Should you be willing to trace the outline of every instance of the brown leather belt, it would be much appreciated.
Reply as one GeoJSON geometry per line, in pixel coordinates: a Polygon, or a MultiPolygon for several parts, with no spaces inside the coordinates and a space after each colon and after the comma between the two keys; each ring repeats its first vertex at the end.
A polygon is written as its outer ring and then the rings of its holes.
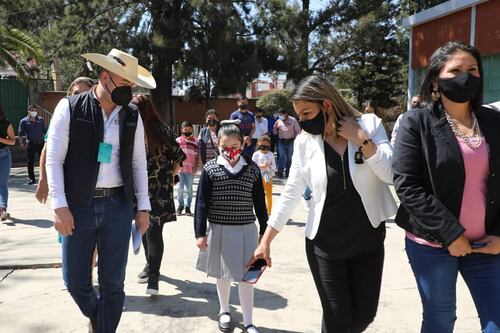
{"type": "Polygon", "coordinates": [[[94,190],[94,194],[93,197],[96,198],[104,198],[104,197],[108,198],[114,195],[123,193],[123,186],[119,186],[121,187],[107,188],[97,188],[94,190]]]}

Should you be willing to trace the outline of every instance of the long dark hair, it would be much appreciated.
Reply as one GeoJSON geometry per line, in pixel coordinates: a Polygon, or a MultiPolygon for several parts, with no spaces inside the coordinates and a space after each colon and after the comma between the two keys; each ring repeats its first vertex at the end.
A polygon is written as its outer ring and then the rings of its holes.
{"type": "Polygon", "coordinates": [[[479,52],[476,48],[461,41],[449,41],[437,49],[432,55],[429,61],[429,66],[421,87],[421,92],[422,100],[430,105],[434,104],[431,95],[433,91],[433,83],[438,79],[440,72],[447,61],[449,61],[455,52],[460,50],[471,54],[475,59],[477,63],[481,81],[480,86],[475,96],[471,99],[470,103],[473,110],[479,110],[483,102],[483,92],[484,88],[483,79],[483,70],[481,56],[479,52]]]}
{"type": "Polygon", "coordinates": [[[132,103],[137,105],[140,114],[143,121],[145,132],[147,139],[148,149],[152,152],[159,152],[163,144],[169,149],[172,147],[166,135],[166,131],[171,134],[171,130],[162,121],[159,113],[153,104],[150,98],[144,95],[137,94],[133,96],[132,103]]]}
{"type": "Polygon", "coordinates": [[[2,105],[0,103],[0,120],[2,120],[6,117],[5,116],[4,110],[2,105]]]}

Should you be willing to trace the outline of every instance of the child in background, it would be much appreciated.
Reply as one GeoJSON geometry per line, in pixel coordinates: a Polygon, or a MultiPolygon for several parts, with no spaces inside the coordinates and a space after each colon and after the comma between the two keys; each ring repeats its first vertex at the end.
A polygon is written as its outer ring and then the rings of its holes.
{"type": "Polygon", "coordinates": [[[267,212],[269,216],[271,214],[272,206],[272,176],[276,170],[276,164],[274,154],[270,150],[271,143],[271,139],[268,135],[263,135],[258,139],[257,144],[257,149],[252,158],[253,162],[255,162],[259,168],[262,176],[264,189],[266,196],[266,200],[267,212]]]}
{"type": "Polygon", "coordinates": [[[268,215],[266,210],[262,178],[258,166],[240,156],[243,138],[238,127],[239,120],[222,122],[218,133],[220,154],[217,158],[209,161],[204,165],[198,188],[194,221],[195,234],[200,251],[197,264],[197,269],[206,272],[208,276],[216,278],[217,291],[220,304],[220,311],[218,317],[219,330],[226,332],[231,331],[231,320],[229,304],[231,282],[237,282],[244,324],[244,332],[251,333],[259,333],[258,329],[253,325],[253,309],[254,297],[252,285],[241,280],[248,269],[244,266],[252,256],[259,242],[259,235],[255,221],[257,215],[260,226],[260,236],[264,233],[267,226],[268,215]]]}
{"type": "Polygon", "coordinates": [[[178,204],[177,215],[182,215],[184,208],[186,215],[191,216],[193,215],[191,211],[192,193],[194,176],[196,172],[198,163],[198,140],[193,135],[193,127],[191,123],[185,120],[181,125],[181,136],[176,139],[179,145],[186,156],[186,158],[183,162],[182,167],[179,174],[178,193],[177,192],[178,204]],[[184,200],[184,191],[188,192],[185,202],[184,200]]]}

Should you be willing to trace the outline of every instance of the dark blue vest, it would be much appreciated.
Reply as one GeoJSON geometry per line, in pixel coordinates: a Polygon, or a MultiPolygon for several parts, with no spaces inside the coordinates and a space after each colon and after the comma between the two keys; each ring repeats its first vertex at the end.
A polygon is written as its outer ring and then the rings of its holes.
{"type": "MultiPolygon", "coordinates": [[[[99,143],[103,141],[104,131],[104,123],[101,108],[97,99],[89,91],[78,95],[68,97],[71,115],[68,148],[64,165],[65,194],[69,205],[73,204],[87,206],[91,204],[97,180],[100,163],[97,160],[99,143]]],[[[120,165],[126,201],[132,203],[134,198],[134,188],[132,163],[135,134],[138,118],[138,109],[132,104],[122,108],[119,114],[120,128],[120,165]]]]}

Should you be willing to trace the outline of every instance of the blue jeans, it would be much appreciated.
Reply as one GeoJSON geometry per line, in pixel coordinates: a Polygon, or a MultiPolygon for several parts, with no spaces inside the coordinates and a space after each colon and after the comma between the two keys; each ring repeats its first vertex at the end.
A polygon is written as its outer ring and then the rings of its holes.
{"type": "Polygon", "coordinates": [[[8,182],[10,173],[11,165],[11,153],[9,147],[5,147],[0,150],[0,208],[7,209],[8,201],[8,182]]]}
{"type": "Polygon", "coordinates": [[[179,175],[178,194],[177,192],[178,202],[178,206],[180,207],[184,207],[189,208],[191,207],[193,188],[194,174],[180,173],[179,175]],[[187,193],[187,196],[186,200],[184,200],[184,189],[187,193]]]}
{"type": "Polygon", "coordinates": [[[463,257],[454,257],[450,255],[447,248],[434,248],[416,243],[406,238],[406,251],[414,274],[416,279],[423,307],[423,316],[421,333],[452,333],[456,319],[456,282],[459,271],[470,291],[480,318],[480,322],[483,333],[500,333],[500,255],[473,254],[463,257]]]}
{"type": "Polygon", "coordinates": [[[285,171],[285,167],[286,169],[286,173],[288,174],[291,166],[291,162],[293,153],[293,141],[287,144],[283,143],[280,139],[278,142],[278,150],[279,154],[278,165],[278,171],[283,174],[285,171]]]}
{"type": "Polygon", "coordinates": [[[72,236],[62,236],[63,265],[67,281],[67,289],[83,314],[87,317],[98,322],[98,332],[103,333],[115,332],[120,320],[125,298],[124,287],[125,271],[127,262],[133,214],[132,206],[125,202],[123,194],[118,194],[108,198],[96,198],[90,206],[83,206],[69,205],[76,225],[72,236]],[[93,252],[97,242],[99,256],[98,265],[99,297],[93,289],[91,278],[91,264],[93,252]]]}

